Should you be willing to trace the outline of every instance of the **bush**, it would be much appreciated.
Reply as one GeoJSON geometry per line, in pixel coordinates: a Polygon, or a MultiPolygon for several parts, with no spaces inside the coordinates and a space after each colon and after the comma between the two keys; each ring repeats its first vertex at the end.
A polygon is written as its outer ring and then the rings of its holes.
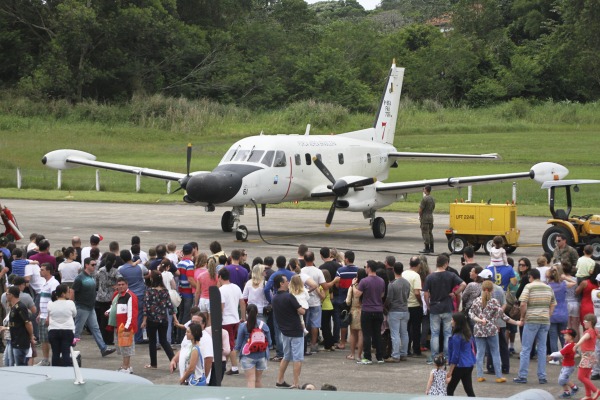
{"type": "Polygon", "coordinates": [[[312,100],[307,100],[294,103],[282,111],[285,123],[296,126],[310,124],[319,127],[319,129],[327,128],[332,129],[341,124],[345,123],[349,117],[349,111],[345,108],[341,106],[328,103],[323,103],[312,100]]]}

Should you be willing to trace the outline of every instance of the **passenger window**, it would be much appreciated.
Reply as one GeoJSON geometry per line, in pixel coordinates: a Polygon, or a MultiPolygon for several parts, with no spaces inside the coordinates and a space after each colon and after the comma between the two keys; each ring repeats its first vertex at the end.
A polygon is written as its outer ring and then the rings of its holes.
{"type": "Polygon", "coordinates": [[[262,157],[264,153],[264,151],[262,150],[254,150],[250,155],[249,159],[248,157],[248,162],[259,162],[262,157]]]}
{"type": "Polygon", "coordinates": [[[305,154],[306,165],[308,166],[312,164],[312,158],[310,154],[308,153],[305,154]]]}
{"type": "Polygon", "coordinates": [[[340,165],[344,164],[344,157],[343,153],[338,153],[338,161],[340,165]]]}
{"type": "Polygon", "coordinates": [[[299,154],[295,154],[295,164],[299,166],[300,164],[301,166],[301,155],[299,154]]]}
{"type": "Polygon", "coordinates": [[[286,157],[284,152],[282,151],[277,151],[275,155],[275,158],[274,167],[283,167],[287,165],[286,161],[286,157]]]}
{"type": "Polygon", "coordinates": [[[233,161],[245,161],[249,153],[249,150],[240,150],[236,155],[233,161]]]}
{"type": "Polygon", "coordinates": [[[371,163],[371,157],[370,153],[367,153],[367,162],[370,163],[371,163]]]}
{"type": "Polygon", "coordinates": [[[265,165],[269,167],[273,164],[272,163],[274,155],[274,151],[267,151],[264,156],[261,162],[265,165]]]}

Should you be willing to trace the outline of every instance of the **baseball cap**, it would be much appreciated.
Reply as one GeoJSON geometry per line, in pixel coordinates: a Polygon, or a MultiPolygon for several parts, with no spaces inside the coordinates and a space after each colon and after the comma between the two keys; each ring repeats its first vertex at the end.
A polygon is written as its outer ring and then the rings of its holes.
{"type": "Polygon", "coordinates": [[[193,251],[193,247],[190,243],[186,243],[188,244],[183,245],[182,250],[183,254],[191,254],[193,251]]]}
{"type": "Polygon", "coordinates": [[[491,271],[487,269],[483,269],[478,275],[480,277],[484,279],[491,279],[493,275],[491,271]]]}
{"type": "Polygon", "coordinates": [[[561,330],[560,333],[564,334],[568,334],[572,337],[575,338],[577,335],[576,331],[574,329],[568,328],[570,329],[561,330]]]}

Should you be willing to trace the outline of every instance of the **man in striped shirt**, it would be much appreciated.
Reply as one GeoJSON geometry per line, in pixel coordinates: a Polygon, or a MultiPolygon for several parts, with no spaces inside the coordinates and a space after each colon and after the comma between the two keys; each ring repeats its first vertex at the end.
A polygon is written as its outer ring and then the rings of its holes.
{"type": "Polygon", "coordinates": [[[537,364],[537,372],[539,384],[547,384],[546,371],[546,345],[548,333],[550,325],[550,318],[557,303],[552,288],[544,283],[540,279],[540,272],[536,269],[529,270],[529,284],[526,285],[519,299],[521,310],[521,320],[525,323],[523,328],[522,347],[520,355],[520,366],[518,376],[512,380],[516,383],[527,383],[527,378],[531,352],[534,341],[537,339],[537,353],[538,357],[537,364]]]}
{"type": "MultiPolygon", "coordinates": [[[[178,321],[182,324],[184,324],[190,320],[190,311],[193,304],[193,294],[192,287],[195,287],[196,283],[194,277],[194,263],[192,259],[193,247],[189,242],[182,247],[183,256],[177,265],[180,274],[179,277],[179,290],[182,300],[179,307],[178,314],[178,321]]],[[[177,342],[179,343],[185,334],[178,329],[177,338],[177,342]]]]}

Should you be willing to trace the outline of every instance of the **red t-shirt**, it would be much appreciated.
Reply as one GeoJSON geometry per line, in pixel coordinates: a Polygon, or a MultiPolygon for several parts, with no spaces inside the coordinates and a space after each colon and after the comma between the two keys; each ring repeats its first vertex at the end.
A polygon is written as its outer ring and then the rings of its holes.
{"type": "Polygon", "coordinates": [[[572,343],[566,343],[564,347],[560,351],[560,352],[563,356],[562,366],[566,367],[570,367],[575,366],[575,362],[574,360],[575,354],[574,347],[575,343],[571,342],[572,343]]]}
{"type": "Polygon", "coordinates": [[[595,330],[594,328],[590,328],[585,331],[584,334],[589,334],[590,338],[584,341],[581,346],[581,350],[584,352],[595,351],[595,347],[597,335],[595,330]]]}

